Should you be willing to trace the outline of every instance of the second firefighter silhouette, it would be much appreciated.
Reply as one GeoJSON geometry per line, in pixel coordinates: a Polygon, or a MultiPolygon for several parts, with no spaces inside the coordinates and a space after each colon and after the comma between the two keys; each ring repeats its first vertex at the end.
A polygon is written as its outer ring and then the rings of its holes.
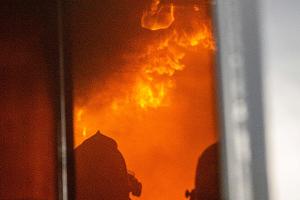
{"type": "Polygon", "coordinates": [[[186,193],[186,197],[187,197],[191,200],[220,200],[221,198],[219,183],[219,145],[220,144],[216,143],[210,146],[203,152],[198,161],[196,173],[196,176],[195,189],[190,192],[188,190],[186,193]]]}
{"type": "Polygon", "coordinates": [[[142,185],[133,175],[128,174],[125,161],[121,153],[117,147],[117,143],[112,139],[102,134],[98,131],[96,134],[85,141],[75,149],[76,173],[76,200],[129,200],[129,192],[136,196],[140,196],[142,185]]]}

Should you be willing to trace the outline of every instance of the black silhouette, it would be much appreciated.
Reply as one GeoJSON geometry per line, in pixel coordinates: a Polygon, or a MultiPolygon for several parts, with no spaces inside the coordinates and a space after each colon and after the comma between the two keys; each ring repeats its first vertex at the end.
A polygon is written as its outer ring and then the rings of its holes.
{"type": "Polygon", "coordinates": [[[85,141],[75,149],[76,175],[76,199],[81,200],[129,200],[129,193],[131,192],[138,197],[141,193],[141,184],[134,176],[127,174],[126,164],[124,159],[117,147],[117,143],[112,139],[102,134],[98,131],[95,135],[85,141]]]}
{"type": "Polygon", "coordinates": [[[220,192],[219,169],[219,148],[218,143],[215,143],[207,148],[202,154],[199,159],[198,162],[196,174],[196,178],[195,189],[190,192],[188,190],[186,193],[186,197],[190,198],[190,200],[219,200],[221,199],[220,192]]]}

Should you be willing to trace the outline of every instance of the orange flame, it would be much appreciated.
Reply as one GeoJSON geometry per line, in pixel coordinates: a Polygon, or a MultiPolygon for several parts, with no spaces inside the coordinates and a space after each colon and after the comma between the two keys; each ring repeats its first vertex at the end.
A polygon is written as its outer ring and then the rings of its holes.
{"type": "MultiPolygon", "coordinates": [[[[158,30],[164,29],[156,39],[145,45],[144,52],[140,52],[134,55],[134,59],[130,60],[131,65],[139,66],[134,83],[131,88],[127,92],[123,99],[119,97],[113,100],[111,104],[111,112],[117,112],[128,109],[129,104],[140,108],[144,110],[151,108],[157,108],[170,105],[170,92],[176,85],[174,78],[175,74],[185,69],[185,65],[183,60],[188,52],[197,52],[197,48],[204,48],[215,51],[215,45],[210,22],[201,20],[197,15],[200,9],[196,4],[191,8],[193,15],[188,19],[175,18],[175,6],[172,4],[161,4],[160,0],[153,0],[149,9],[144,12],[141,18],[141,26],[146,29],[152,30],[154,34],[158,30]]],[[[75,108],[76,120],[75,129],[81,131],[81,137],[85,137],[89,135],[87,132],[87,127],[83,120],[85,113],[83,107],[75,108]]]]}
{"type": "MultiPolygon", "coordinates": [[[[163,38],[154,43],[149,44],[146,52],[140,56],[145,63],[138,63],[141,67],[141,71],[139,80],[134,91],[137,93],[136,98],[137,101],[142,108],[152,107],[155,108],[163,105],[167,105],[166,98],[170,89],[174,88],[175,84],[173,77],[176,72],[181,71],[186,67],[182,62],[187,52],[197,50],[196,46],[201,45],[208,49],[215,50],[215,45],[211,30],[208,28],[209,24],[204,24],[200,22],[195,22],[189,31],[178,32],[177,27],[169,27],[170,25],[163,27],[170,29],[167,35],[163,38]]],[[[151,29],[152,30],[162,29],[156,23],[152,23],[153,26],[145,26],[146,21],[145,16],[146,11],[142,17],[142,27],[151,29]]],[[[149,22],[156,22],[157,18],[164,17],[155,15],[147,16],[148,24],[152,24],[149,22]]],[[[157,8],[160,2],[156,0],[154,0],[151,9],[153,13],[159,12],[157,8]]],[[[174,5],[168,5],[172,8],[169,14],[169,23],[173,23],[174,19],[173,13],[174,5]]],[[[196,12],[200,10],[197,6],[197,9],[194,8],[196,12]]]]}
{"type": "Polygon", "coordinates": [[[174,21],[174,8],[173,4],[161,5],[161,4],[160,0],[153,0],[149,10],[144,11],[144,12],[141,19],[141,23],[142,27],[150,30],[154,30],[165,29],[169,28],[174,21]]]}

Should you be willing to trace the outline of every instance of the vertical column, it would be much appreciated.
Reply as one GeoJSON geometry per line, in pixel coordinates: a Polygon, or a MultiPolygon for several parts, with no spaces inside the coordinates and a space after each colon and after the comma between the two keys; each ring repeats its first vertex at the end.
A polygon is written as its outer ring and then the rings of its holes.
{"type": "Polygon", "coordinates": [[[57,32],[58,40],[59,72],[59,106],[60,110],[59,117],[59,126],[60,130],[58,131],[59,135],[58,140],[58,152],[59,172],[58,170],[59,178],[59,200],[71,200],[75,199],[75,193],[74,189],[75,181],[74,165],[73,152],[73,127],[72,110],[73,112],[72,90],[73,80],[72,82],[71,67],[68,55],[70,55],[69,49],[70,41],[69,43],[68,31],[66,27],[68,27],[67,20],[68,19],[65,13],[65,7],[66,5],[63,0],[57,0],[57,26],[58,30],[57,32]]]}
{"type": "Polygon", "coordinates": [[[216,8],[216,14],[218,41],[218,68],[220,99],[220,115],[221,121],[223,150],[224,190],[226,199],[235,200],[260,200],[268,199],[268,194],[266,176],[266,170],[264,128],[262,105],[260,45],[258,15],[259,13],[256,1],[238,0],[231,0],[229,1],[217,1],[216,8]]]}

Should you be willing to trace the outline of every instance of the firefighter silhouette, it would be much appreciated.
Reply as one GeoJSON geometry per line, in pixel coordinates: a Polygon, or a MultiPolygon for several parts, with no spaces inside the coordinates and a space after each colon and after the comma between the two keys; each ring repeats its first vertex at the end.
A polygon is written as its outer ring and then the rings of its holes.
{"type": "Polygon", "coordinates": [[[186,193],[186,197],[187,197],[191,200],[220,200],[221,198],[220,194],[219,171],[220,173],[219,166],[219,148],[218,143],[215,143],[210,146],[203,152],[198,161],[196,172],[196,174],[195,189],[190,192],[188,190],[186,193]]]}
{"type": "Polygon", "coordinates": [[[97,133],[85,141],[75,149],[76,175],[76,200],[129,200],[129,194],[131,191],[133,195],[140,196],[142,184],[132,175],[128,174],[125,161],[121,153],[117,147],[117,143],[112,139],[102,134],[98,131],[97,133]]]}

